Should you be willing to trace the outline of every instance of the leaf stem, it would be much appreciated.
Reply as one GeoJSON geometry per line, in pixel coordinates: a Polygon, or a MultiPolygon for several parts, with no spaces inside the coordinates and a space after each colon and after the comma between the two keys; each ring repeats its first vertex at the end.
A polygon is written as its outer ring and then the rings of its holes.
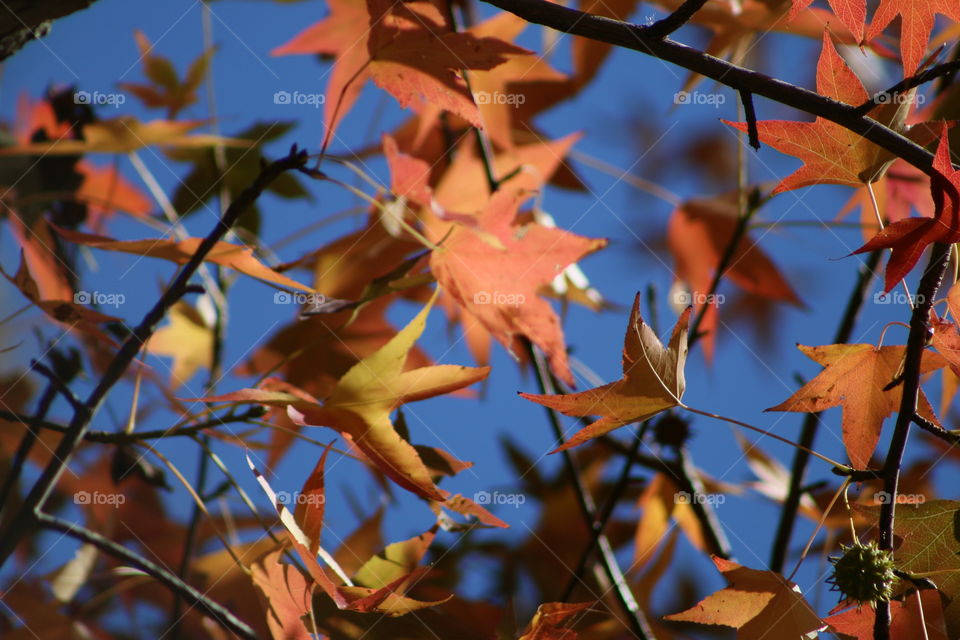
{"type": "Polygon", "coordinates": [[[777,435],[768,430],[764,430],[744,422],[717,414],[690,407],[680,402],[679,406],[690,412],[734,424],[770,437],[789,445],[816,457],[840,469],[847,469],[849,467],[790,440],[777,435]]]}

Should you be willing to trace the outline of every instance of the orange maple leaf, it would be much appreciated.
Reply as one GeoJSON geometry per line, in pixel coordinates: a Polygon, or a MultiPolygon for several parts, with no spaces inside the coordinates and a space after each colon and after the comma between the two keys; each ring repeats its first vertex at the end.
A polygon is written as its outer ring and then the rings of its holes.
{"type": "Polygon", "coordinates": [[[713,562],[730,585],[710,595],[693,607],[685,611],[664,617],[669,620],[728,626],[738,629],[737,640],[758,640],[762,638],[776,638],[780,640],[802,640],[814,636],[816,631],[823,629],[825,625],[806,601],[798,587],[775,572],[750,569],[731,561],[713,557],[713,562]]]}
{"type": "Polygon", "coordinates": [[[687,308],[677,320],[667,347],[662,344],[651,327],[643,322],[639,312],[640,293],[635,298],[624,341],[622,364],[624,375],[620,380],[577,393],[559,395],[519,394],[520,396],[572,416],[600,415],[599,419],[579,431],[552,453],[576,446],[627,424],[644,420],[662,411],[679,405],[685,389],[684,368],[687,355],[687,330],[691,309],[687,308]]]}
{"type": "Polygon", "coordinates": [[[507,54],[526,54],[531,52],[495,38],[479,38],[469,33],[455,33],[436,4],[421,1],[396,3],[386,0],[330,0],[330,16],[307,28],[288,42],[272,51],[272,55],[305,54],[323,54],[337,56],[326,90],[325,123],[328,137],[355,102],[366,80],[370,79],[397,99],[403,108],[420,101],[432,103],[463,118],[475,126],[482,126],[478,110],[460,74],[461,69],[491,69],[506,61],[507,54]]]}
{"type": "Polygon", "coordinates": [[[951,162],[947,127],[944,126],[932,167],[940,174],[931,176],[931,188],[934,204],[934,218],[914,217],[904,219],[889,225],[853,253],[856,254],[889,248],[892,252],[885,271],[885,291],[889,291],[913,268],[928,245],[935,243],[954,243],[960,241],[960,171],[954,170],[951,162]]]}
{"type": "MultiPolygon", "coordinates": [[[[57,231],[62,237],[71,242],[100,249],[163,259],[182,265],[187,263],[193,256],[202,242],[202,238],[186,238],[182,240],[152,239],[122,241],[103,236],[88,234],[57,227],[57,231]]],[[[310,292],[313,290],[268,267],[258,260],[250,247],[218,241],[204,260],[233,269],[260,280],[284,287],[310,292]]]]}
{"type": "MultiPolygon", "coordinates": [[[[894,159],[894,155],[859,135],[822,117],[817,117],[814,122],[805,122],[773,120],[756,122],[761,141],[782,152],[804,160],[804,165],[777,185],[772,194],[817,184],[836,184],[857,186],[877,180],[894,159]]],[[[866,102],[870,97],[859,79],[839,55],[828,33],[824,31],[823,44],[817,68],[817,92],[824,96],[855,106],[866,102]]],[[[870,117],[922,144],[936,137],[934,130],[924,123],[915,125],[908,130],[904,124],[910,100],[901,103],[893,102],[879,105],[869,112],[870,117]]],[[[748,131],[747,123],[723,121],[741,131],[748,131]]]]}
{"type": "Polygon", "coordinates": [[[538,289],[548,284],[570,264],[606,246],[606,240],[585,238],[562,230],[533,223],[517,225],[516,218],[521,196],[517,191],[501,187],[490,199],[487,205],[475,218],[475,227],[455,222],[441,248],[432,252],[430,262],[434,275],[459,306],[469,312],[498,340],[513,353],[520,353],[518,340],[524,336],[547,353],[552,371],[567,384],[574,384],[568,362],[562,328],[558,317],[548,302],[539,296],[538,289]]]}
{"type": "Polygon", "coordinates": [[[960,22],[960,4],[953,0],[881,0],[866,35],[866,40],[871,40],[880,35],[898,14],[901,19],[901,28],[900,46],[905,78],[913,74],[918,68],[926,48],[938,13],[960,22]]]}
{"type": "Polygon", "coordinates": [[[389,415],[400,406],[455,391],[485,379],[489,372],[489,367],[474,368],[456,365],[434,365],[408,370],[405,365],[414,343],[422,333],[434,298],[411,320],[411,322],[379,349],[356,364],[342,376],[322,405],[302,393],[264,389],[247,389],[203,399],[208,402],[252,403],[286,407],[294,422],[302,426],[327,426],[335,429],[397,484],[425,498],[442,502],[451,495],[436,486],[431,473],[416,450],[397,430],[389,415]]]}
{"type": "MultiPolygon", "coordinates": [[[[826,368],[781,404],[766,409],[766,411],[816,412],[840,405],[843,407],[842,431],[844,444],[851,462],[856,469],[866,469],[879,438],[883,421],[900,407],[902,385],[887,389],[888,385],[896,378],[905,354],[905,346],[886,346],[878,348],[871,344],[835,344],[815,347],[797,345],[803,353],[826,368]]],[[[946,361],[936,353],[924,352],[920,370],[924,374],[946,366],[946,361]]],[[[927,398],[921,390],[918,402],[918,413],[939,425],[927,398]]]]}
{"type": "MultiPolygon", "coordinates": [[[[890,628],[889,637],[893,640],[912,640],[923,637],[927,640],[947,640],[949,637],[947,632],[940,592],[936,590],[923,590],[907,595],[903,601],[894,600],[890,602],[890,628]]],[[[876,613],[873,607],[854,606],[824,619],[834,633],[857,640],[873,640],[876,613]]]]}

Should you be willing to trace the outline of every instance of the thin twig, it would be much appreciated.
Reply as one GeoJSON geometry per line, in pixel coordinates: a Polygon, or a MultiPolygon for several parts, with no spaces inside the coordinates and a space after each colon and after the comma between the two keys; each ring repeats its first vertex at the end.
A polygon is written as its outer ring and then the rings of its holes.
{"type": "MultiPolygon", "coordinates": [[[[27,428],[11,462],[10,467],[0,490],[0,514],[8,504],[9,497],[19,478],[27,458],[39,434],[35,427],[27,421],[19,420],[27,428]]],[[[46,387],[38,402],[37,408],[33,419],[42,421],[45,417],[57,394],[57,390],[51,380],[46,387]]]]}
{"type": "Polygon", "coordinates": [[[914,414],[911,419],[914,423],[926,431],[952,445],[960,444],[960,435],[951,431],[947,431],[918,414],[914,414]]]}
{"type": "Polygon", "coordinates": [[[176,593],[186,602],[201,611],[225,629],[243,638],[250,640],[259,640],[259,635],[245,623],[237,618],[234,614],[158,565],[99,534],[76,524],[65,521],[45,513],[40,513],[35,515],[39,524],[45,528],[58,531],[96,547],[103,552],[139,569],[163,584],[176,593]]]}
{"type": "Polygon", "coordinates": [[[881,104],[891,101],[897,96],[930,81],[956,73],[960,68],[960,61],[955,60],[937,65],[913,76],[906,78],[884,91],[878,92],[865,102],[856,108],[856,113],[865,114],[881,104]]]}
{"type": "Polygon", "coordinates": [[[623,492],[629,484],[631,470],[643,439],[651,421],[647,419],[637,430],[629,455],[625,456],[624,464],[619,477],[604,505],[599,516],[591,524],[591,537],[583,551],[577,565],[560,598],[559,602],[568,602],[579,583],[584,571],[616,507],[623,492]]]}
{"type": "MultiPolygon", "coordinates": [[[[262,417],[265,409],[256,404],[241,414],[229,414],[212,418],[186,427],[162,429],[127,433],[128,432],[88,431],[84,437],[84,441],[108,444],[130,444],[148,440],[161,439],[169,437],[178,437],[191,436],[202,431],[231,423],[247,421],[262,417]]],[[[67,431],[68,426],[48,421],[36,416],[28,416],[14,412],[0,410],[0,418],[19,422],[33,427],[46,429],[62,433],[67,431]]]]}
{"type": "Polygon", "coordinates": [[[738,92],[740,97],[744,112],[744,116],[748,125],[748,143],[756,151],[760,151],[760,142],[755,109],[751,92],[742,90],[738,92]]]}
{"type": "MultiPolygon", "coordinates": [[[[601,563],[607,577],[614,586],[613,590],[631,625],[633,633],[642,640],[655,638],[644,615],[628,585],[620,568],[611,545],[605,535],[599,535],[597,542],[601,563]]],[[[583,518],[589,529],[596,518],[596,508],[591,495],[580,474],[569,450],[564,450],[562,454],[567,475],[572,483],[577,496],[583,518]]],[[[525,340],[527,354],[532,364],[541,394],[556,394],[553,378],[542,355],[529,341],[525,340]]],[[[562,443],[564,439],[563,431],[557,413],[552,409],[545,407],[546,414],[558,443],[562,443]]]]}

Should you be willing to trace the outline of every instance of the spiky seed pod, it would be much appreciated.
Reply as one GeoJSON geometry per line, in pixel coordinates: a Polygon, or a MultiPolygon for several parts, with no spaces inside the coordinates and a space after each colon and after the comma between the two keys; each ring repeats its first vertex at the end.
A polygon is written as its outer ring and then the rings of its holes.
{"type": "Polygon", "coordinates": [[[678,448],[683,447],[690,436],[690,430],[689,423],[685,420],[672,412],[667,412],[658,420],[653,425],[654,440],[660,445],[678,448]]]}
{"type": "Polygon", "coordinates": [[[872,541],[865,545],[857,543],[850,546],[842,545],[843,555],[838,558],[830,558],[834,566],[830,582],[847,598],[862,604],[867,603],[872,604],[878,601],[888,601],[892,595],[894,582],[896,578],[892,552],[878,549],[877,543],[872,541]]]}

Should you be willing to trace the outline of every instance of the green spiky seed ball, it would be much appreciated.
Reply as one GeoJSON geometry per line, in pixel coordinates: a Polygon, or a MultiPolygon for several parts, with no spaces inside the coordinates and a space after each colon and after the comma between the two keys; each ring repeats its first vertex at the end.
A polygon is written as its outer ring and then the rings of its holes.
{"type": "Polygon", "coordinates": [[[866,545],[856,543],[851,546],[842,545],[843,555],[838,558],[830,558],[834,565],[832,581],[838,590],[846,597],[862,604],[889,600],[892,595],[893,584],[896,579],[893,557],[890,551],[880,550],[875,542],[872,541],[866,545]]]}

